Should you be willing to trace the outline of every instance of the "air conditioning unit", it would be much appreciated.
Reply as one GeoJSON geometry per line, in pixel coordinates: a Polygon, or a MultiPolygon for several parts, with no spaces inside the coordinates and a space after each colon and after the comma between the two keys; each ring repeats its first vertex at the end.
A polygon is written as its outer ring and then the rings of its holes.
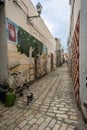
{"type": "Polygon", "coordinates": [[[5,0],[0,0],[0,5],[5,4],[5,0]]]}
{"type": "Polygon", "coordinates": [[[13,2],[17,2],[17,0],[13,0],[13,2]]]}

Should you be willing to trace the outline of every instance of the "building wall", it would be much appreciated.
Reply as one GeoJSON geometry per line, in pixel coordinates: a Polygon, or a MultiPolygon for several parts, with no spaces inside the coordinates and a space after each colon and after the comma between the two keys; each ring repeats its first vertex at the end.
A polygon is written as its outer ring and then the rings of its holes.
{"type": "Polygon", "coordinates": [[[73,83],[75,95],[78,106],[80,102],[80,92],[79,94],[80,88],[80,82],[79,78],[80,74],[79,69],[79,52],[80,54],[79,49],[79,45],[80,47],[79,42],[80,26],[79,28],[80,24],[80,1],[78,0],[72,0],[71,5],[71,15],[70,19],[71,17],[70,21],[71,19],[70,24],[70,36],[69,43],[70,41],[69,48],[70,48],[69,51],[70,49],[69,54],[70,52],[69,57],[70,55],[69,64],[70,64],[69,67],[70,70],[72,74],[71,73],[72,77],[73,83]]]}
{"type": "Polygon", "coordinates": [[[86,102],[87,105],[87,0],[81,0],[81,7],[80,18],[81,16],[80,25],[80,54],[81,52],[80,57],[80,87],[81,85],[80,90],[80,95],[81,101],[82,103],[86,102]]]}
{"type": "Polygon", "coordinates": [[[6,35],[5,31],[6,33],[5,28],[6,30],[5,25],[6,27],[5,18],[5,10],[3,5],[0,5],[0,79],[5,80],[3,79],[7,80],[8,74],[7,67],[8,69],[7,61],[8,57],[7,59],[7,47],[6,39],[6,35]]]}
{"type": "Polygon", "coordinates": [[[56,45],[55,42],[55,40],[50,32],[44,22],[41,18],[36,18],[30,20],[31,24],[29,23],[29,19],[27,22],[27,15],[29,16],[34,15],[38,15],[36,11],[34,6],[33,5],[30,0],[19,0],[18,5],[14,2],[12,0],[8,1],[10,0],[6,0],[6,17],[7,17],[13,21],[18,25],[28,32],[32,35],[34,36],[47,46],[48,50],[48,53],[52,53],[52,52],[54,53],[56,45]],[[19,6],[21,6],[22,10],[21,10],[19,6]]]}
{"type": "Polygon", "coordinates": [[[72,42],[72,40],[71,40],[73,36],[74,32],[77,19],[79,11],[80,11],[80,0],[71,0],[71,10],[70,23],[70,35],[71,39],[70,37],[70,42],[72,42]]]}
{"type": "Polygon", "coordinates": [[[56,45],[56,67],[62,66],[61,65],[61,43],[60,39],[56,38],[55,37],[56,45]]]}
{"type": "MultiPolygon", "coordinates": [[[[5,3],[5,7],[3,10],[3,12],[1,12],[1,7],[0,10],[0,17],[2,17],[1,21],[0,22],[0,27],[2,27],[2,31],[1,29],[0,31],[2,35],[2,38],[0,41],[5,44],[1,44],[0,57],[0,61],[2,61],[2,63],[0,65],[0,76],[5,78],[6,76],[8,79],[8,71],[9,73],[9,81],[11,86],[15,86],[13,84],[13,76],[11,76],[11,73],[16,72],[21,72],[21,78],[23,81],[24,82],[26,80],[34,80],[34,79],[37,74],[37,77],[45,74],[53,70],[56,66],[56,53],[55,55],[56,47],[56,43],[54,38],[45,24],[41,17],[28,19],[29,16],[34,16],[38,15],[36,10],[31,1],[29,0],[18,0],[14,2],[12,1],[14,0],[6,0],[5,3]],[[36,62],[35,59],[36,57],[31,58],[30,56],[31,54],[30,53],[30,46],[35,44],[34,48],[32,50],[31,48],[32,54],[36,50],[35,48],[36,44],[33,42],[36,42],[38,46],[38,50],[39,48],[40,50],[43,45],[45,47],[42,52],[41,54],[39,50],[39,55],[40,56],[34,55],[38,57],[36,62]],[[26,48],[25,50],[28,50],[27,54],[26,53],[24,50],[21,50],[20,45],[23,46],[24,43],[24,48],[26,48]],[[16,38],[13,39],[14,36],[12,35],[16,35],[16,38]],[[27,37],[25,39],[25,33],[27,37]],[[31,76],[32,77],[29,76],[33,74],[33,77],[31,76]],[[26,45],[27,46],[29,47],[28,49],[27,49],[26,45]],[[27,41],[29,40],[29,41],[29,45],[27,41]],[[3,23],[3,19],[4,17],[4,21],[3,23]],[[14,34],[13,32],[12,30],[14,30],[14,34]],[[4,15],[4,16],[1,15],[5,14],[4,15]],[[11,32],[11,37],[10,35],[11,32]],[[29,38],[31,39],[30,41],[29,38]]],[[[15,81],[18,82],[19,82],[19,85],[21,81],[15,81]]],[[[18,77],[16,80],[19,79],[18,77]]]]}
{"type": "Polygon", "coordinates": [[[81,104],[84,104],[84,101],[87,105],[87,35],[86,37],[87,31],[87,25],[86,27],[87,23],[87,0],[73,0],[71,3],[71,16],[70,33],[70,39],[69,41],[71,45],[72,46],[68,45],[71,47],[72,47],[72,64],[73,68],[72,69],[73,79],[77,79],[78,80],[73,80],[74,84],[75,93],[77,101],[78,103],[80,98],[81,104]],[[72,3],[73,1],[74,3],[74,4],[72,3]],[[74,62],[74,66],[73,64],[74,62]]]}
{"type": "Polygon", "coordinates": [[[61,43],[60,39],[56,38],[55,37],[56,43],[56,50],[60,50],[61,48],[61,43]]]}
{"type": "Polygon", "coordinates": [[[74,17],[74,29],[76,24],[77,19],[80,9],[80,0],[73,0],[75,1],[74,4],[74,11],[73,9],[74,17]]]}
{"type": "Polygon", "coordinates": [[[61,64],[65,63],[64,62],[64,49],[62,47],[61,52],[61,64]]]}

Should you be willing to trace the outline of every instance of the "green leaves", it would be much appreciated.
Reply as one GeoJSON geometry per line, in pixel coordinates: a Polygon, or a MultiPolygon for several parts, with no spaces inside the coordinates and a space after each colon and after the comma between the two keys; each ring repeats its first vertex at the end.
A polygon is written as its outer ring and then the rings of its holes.
{"type": "Polygon", "coordinates": [[[19,52],[24,53],[28,56],[29,56],[29,53],[30,45],[33,49],[34,47],[34,50],[32,54],[33,57],[37,57],[37,53],[38,54],[42,53],[43,48],[43,44],[38,40],[34,37],[21,28],[19,26],[18,33],[18,46],[17,44],[18,51],[21,51],[19,52]]]}

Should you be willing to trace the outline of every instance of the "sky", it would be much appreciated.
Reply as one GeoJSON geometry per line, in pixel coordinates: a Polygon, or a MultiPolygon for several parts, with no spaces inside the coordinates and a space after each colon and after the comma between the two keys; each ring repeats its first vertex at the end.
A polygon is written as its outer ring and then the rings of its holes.
{"type": "Polygon", "coordinates": [[[61,40],[62,47],[66,50],[65,51],[67,50],[67,40],[69,33],[69,27],[70,11],[69,0],[31,0],[35,7],[37,3],[40,2],[43,8],[42,9],[41,17],[45,23],[52,34],[54,38],[60,38],[61,40]]]}

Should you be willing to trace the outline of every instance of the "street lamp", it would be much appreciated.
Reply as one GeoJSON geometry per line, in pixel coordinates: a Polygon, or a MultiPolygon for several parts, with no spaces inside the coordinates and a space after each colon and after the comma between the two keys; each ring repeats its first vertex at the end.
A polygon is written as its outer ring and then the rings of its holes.
{"type": "Polygon", "coordinates": [[[40,17],[41,11],[42,11],[42,7],[39,1],[36,6],[38,14],[39,15],[33,16],[27,16],[27,19],[33,18],[40,17]]]}

